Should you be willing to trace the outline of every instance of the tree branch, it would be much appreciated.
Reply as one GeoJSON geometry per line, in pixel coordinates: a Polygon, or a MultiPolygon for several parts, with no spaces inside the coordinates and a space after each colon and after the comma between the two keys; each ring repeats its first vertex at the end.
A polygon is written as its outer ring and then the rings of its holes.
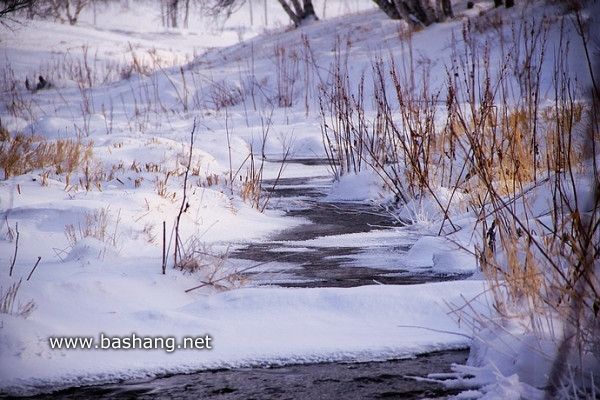
{"type": "Polygon", "coordinates": [[[13,13],[22,9],[24,9],[34,5],[37,0],[6,0],[4,1],[0,1],[0,18],[8,14],[13,13]]]}

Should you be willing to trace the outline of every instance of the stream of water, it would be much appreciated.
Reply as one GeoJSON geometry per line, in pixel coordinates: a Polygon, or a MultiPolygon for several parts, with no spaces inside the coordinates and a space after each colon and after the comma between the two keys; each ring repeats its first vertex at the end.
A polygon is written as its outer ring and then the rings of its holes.
{"type": "MultiPolygon", "coordinates": [[[[251,269],[246,273],[253,286],[274,285],[286,287],[349,287],[374,284],[412,284],[464,278],[460,275],[434,274],[428,268],[408,269],[403,264],[404,257],[419,235],[402,230],[402,224],[381,206],[373,204],[327,201],[326,195],[331,179],[323,178],[294,178],[279,180],[271,197],[271,207],[286,211],[286,215],[303,218],[309,222],[278,233],[264,241],[239,246],[229,253],[230,262],[261,264],[260,268],[251,269]]],[[[468,349],[431,353],[408,359],[358,363],[329,363],[286,366],[282,367],[203,371],[194,374],[166,376],[142,382],[134,382],[70,389],[53,394],[36,396],[37,399],[162,399],[291,399],[442,398],[455,393],[439,384],[412,379],[415,375],[423,377],[432,372],[449,372],[451,363],[464,363],[468,355],[468,349]]]]}
{"type": "Polygon", "coordinates": [[[450,372],[451,363],[464,363],[468,355],[467,349],[432,353],[409,359],[359,363],[328,363],[297,365],[269,368],[255,368],[205,371],[187,375],[173,375],[142,382],[136,382],[68,389],[49,395],[36,396],[35,399],[61,399],[70,400],[89,399],[120,400],[137,399],[144,400],[167,399],[195,400],[208,399],[225,399],[229,400],[256,399],[262,400],[277,399],[313,400],[322,399],[411,399],[444,398],[458,393],[439,384],[415,379],[414,377],[422,377],[431,372],[450,372]]]}
{"type": "Polygon", "coordinates": [[[229,253],[229,260],[236,261],[245,260],[261,266],[246,273],[253,285],[275,285],[283,287],[350,287],[377,284],[413,284],[463,279],[467,276],[463,274],[433,273],[429,265],[422,268],[407,268],[405,264],[406,254],[421,234],[410,230],[383,205],[369,203],[328,201],[326,195],[331,180],[324,177],[309,179],[296,178],[279,180],[272,198],[272,207],[284,210],[288,216],[303,218],[310,222],[278,233],[263,241],[240,247],[229,253]]]}

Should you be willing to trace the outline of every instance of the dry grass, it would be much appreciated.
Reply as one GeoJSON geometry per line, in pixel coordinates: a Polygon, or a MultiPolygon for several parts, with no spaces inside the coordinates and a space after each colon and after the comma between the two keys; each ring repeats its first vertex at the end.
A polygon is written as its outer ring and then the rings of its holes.
{"type": "MultiPolygon", "coordinates": [[[[470,166],[461,190],[469,190],[472,206],[478,213],[483,244],[478,250],[479,265],[490,283],[494,299],[494,308],[505,320],[514,318],[529,321],[526,328],[540,338],[550,338],[557,343],[558,352],[547,384],[552,394],[572,378],[580,388],[589,385],[589,376],[583,361],[588,354],[599,348],[600,326],[597,319],[600,295],[598,256],[600,237],[600,182],[595,167],[586,171],[584,146],[590,143],[598,143],[598,125],[592,122],[586,128],[587,116],[593,115],[593,110],[570,80],[562,64],[554,61],[555,104],[544,109],[539,105],[541,58],[549,28],[541,25],[542,32],[529,31],[528,53],[523,55],[531,64],[518,75],[521,91],[516,100],[507,96],[509,63],[521,64],[521,60],[508,60],[498,75],[491,74],[488,53],[478,54],[474,46],[466,51],[483,62],[476,73],[464,65],[454,65],[451,76],[458,74],[462,80],[448,78],[448,86],[452,96],[448,105],[450,126],[460,142],[470,166]],[[549,193],[549,215],[538,215],[534,194],[538,190],[549,193]],[[571,369],[576,372],[576,378],[568,377],[564,371],[571,369]],[[479,79],[468,79],[479,72],[479,79]],[[473,92],[480,95],[468,98],[473,92]]],[[[464,30],[465,43],[471,43],[471,32],[468,26],[464,30]]],[[[566,49],[561,47],[560,59],[569,57],[566,49]]]]}
{"type": "Polygon", "coordinates": [[[156,49],[146,50],[140,50],[129,43],[127,51],[123,52],[122,60],[104,60],[97,52],[93,53],[87,44],[78,49],[57,55],[52,58],[32,76],[42,75],[51,82],[69,81],[76,82],[80,89],[97,87],[123,79],[130,79],[136,74],[144,76],[150,76],[154,72],[162,68],[166,68],[184,64],[192,60],[179,56],[175,56],[171,53],[165,54],[156,49]]]}
{"type": "Polygon", "coordinates": [[[196,236],[192,236],[181,248],[183,253],[174,267],[185,273],[189,273],[198,276],[202,286],[210,286],[220,291],[227,290],[241,286],[243,283],[243,278],[236,273],[235,269],[228,261],[228,249],[223,252],[217,252],[213,251],[211,246],[204,243],[196,236]]]}
{"type": "Polygon", "coordinates": [[[81,171],[83,166],[91,161],[93,157],[93,142],[84,143],[81,139],[53,140],[40,139],[22,134],[18,134],[0,143],[0,168],[4,170],[4,179],[38,170],[48,171],[53,174],[62,175],[68,175],[77,171],[81,171]]]}
{"type": "MultiPolygon", "coordinates": [[[[600,142],[597,109],[574,84],[563,61],[569,58],[567,39],[556,45],[556,60],[546,60],[549,33],[557,19],[543,18],[541,23],[526,19],[511,26],[514,42],[501,41],[501,59],[493,61],[489,43],[482,42],[480,32],[467,22],[447,70],[444,103],[440,102],[442,89],[430,88],[426,62],[420,86],[415,81],[410,36],[402,36],[408,55],[398,62],[392,57],[374,62],[372,75],[375,89],[376,110],[371,115],[364,105],[364,78],[353,91],[342,57],[331,69],[332,82],[320,97],[325,148],[336,177],[371,167],[394,192],[401,203],[427,196],[436,202],[450,224],[449,205],[457,192],[467,199],[478,220],[475,234],[481,238],[481,245],[476,251],[480,267],[490,283],[495,309],[504,319],[518,318],[529,321],[526,328],[541,338],[550,336],[560,350],[548,385],[555,389],[565,384],[565,365],[570,365],[577,374],[578,384],[586,383],[584,357],[600,349],[600,275],[600,178],[591,161],[600,142]],[[542,79],[553,79],[555,100],[553,105],[541,105],[542,79]],[[539,215],[534,196],[538,190],[548,194],[548,214],[539,215]],[[452,195],[447,203],[436,196],[438,186],[451,189],[452,195]],[[542,78],[543,64],[554,65],[553,76],[542,78]],[[438,124],[445,117],[445,125],[438,124]]],[[[496,23],[494,29],[500,30],[504,24],[496,23]]]]}
{"type": "Polygon", "coordinates": [[[279,107],[289,107],[293,106],[295,99],[295,84],[299,74],[300,55],[296,48],[287,49],[282,45],[278,45],[274,47],[275,72],[277,83],[277,103],[279,107]]]}
{"type": "Polygon", "coordinates": [[[65,226],[65,234],[70,246],[74,246],[80,239],[87,237],[91,237],[100,241],[113,247],[117,245],[119,237],[118,228],[120,221],[120,211],[118,212],[114,222],[114,228],[110,232],[109,227],[111,219],[109,206],[105,208],[98,208],[84,214],[84,220],[82,224],[81,220],[77,225],[69,224],[65,226]]]}
{"type": "Polygon", "coordinates": [[[17,302],[16,298],[22,282],[20,279],[19,281],[12,284],[5,293],[0,287],[0,313],[12,315],[26,319],[37,308],[35,301],[31,300],[26,303],[17,302]]]}

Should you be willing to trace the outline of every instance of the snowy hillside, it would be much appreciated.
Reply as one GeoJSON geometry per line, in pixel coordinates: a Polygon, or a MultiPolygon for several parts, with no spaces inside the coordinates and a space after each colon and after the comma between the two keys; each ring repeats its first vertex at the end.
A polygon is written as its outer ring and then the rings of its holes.
{"type": "MultiPolygon", "coordinates": [[[[557,104],[573,93],[573,117],[568,125],[583,130],[590,106],[590,72],[573,13],[556,4],[533,2],[504,10],[485,0],[468,9],[465,2],[453,2],[455,19],[411,32],[405,22],[390,20],[370,2],[331,1],[315,4],[322,19],[293,30],[275,1],[267,10],[254,5],[252,24],[246,8],[220,23],[195,15],[187,28],[163,28],[157,9],[141,1],[86,10],[75,27],[49,21],[19,19],[1,26],[0,181],[0,394],[29,395],[70,387],[207,369],[325,361],[361,361],[400,358],[437,350],[473,347],[471,359],[446,384],[471,389],[464,396],[514,396],[541,398],[562,335],[553,313],[543,328],[519,306],[529,310],[525,296],[500,311],[497,305],[504,275],[481,272],[486,245],[495,245],[495,214],[486,210],[499,207],[482,170],[465,168],[477,155],[467,129],[488,100],[520,111],[493,114],[514,133],[534,129],[518,118],[530,104],[520,96],[534,86],[540,126],[565,125],[557,104]],[[329,199],[384,204],[400,220],[420,238],[407,253],[406,268],[427,268],[440,273],[474,273],[468,280],[417,285],[373,285],[356,288],[289,289],[252,285],[237,274],[248,265],[226,259],[230,250],[308,221],[289,217],[266,192],[275,179],[296,177],[330,179],[329,199]],[[396,125],[465,133],[431,142],[432,160],[417,151],[418,166],[394,155],[404,145],[385,139],[396,125]],[[345,150],[339,132],[362,133],[382,146],[362,147],[363,135],[345,150]],[[56,349],[56,339],[92,338],[91,348],[56,349]],[[148,349],[127,350],[133,337],[163,338],[161,349],[148,341],[148,349]],[[308,166],[287,161],[328,157],[333,163],[308,166]],[[469,86],[469,71],[483,83],[502,76],[492,90],[484,84],[469,86]],[[191,337],[197,349],[177,348],[191,337]],[[521,54],[537,55],[523,68],[521,54]],[[36,91],[40,75],[51,84],[36,91]],[[567,78],[560,80],[554,69],[558,63],[567,78]],[[558,82],[576,82],[560,92],[558,82]],[[448,91],[449,81],[466,91],[448,91]],[[429,106],[418,108],[417,92],[429,106]],[[394,116],[382,119],[384,109],[394,116]]],[[[502,168],[488,170],[506,185],[497,191],[510,199],[511,218],[532,224],[531,241],[547,233],[558,218],[554,212],[552,179],[565,165],[541,155],[528,181],[520,175],[521,160],[509,160],[515,172],[506,178],[502,168]]],[[[578,156],[571,190],[593,203],[593,158],[584,145],[566,151],[578,156]]],[[[585,383],[598,363],[597,352],[585,352],[585,383]]],[[[498,250],[498,271],[527,252],[506,255],[498,250]]],[[[577,13],[594,35],[593,9],[588,7],[577,13]]],[[[505,137],[489,146],[503,163],[505,137]]],[[[473,129],[487,132],[492,116],[473,129]]],[[[598,269],[588,280],[598,290],[598,269]]],[[[588,209],[592,221],[598,217],[597,207],[588,209]]],[[[550,139],[531,148],[550,148],[550,139]]]]}

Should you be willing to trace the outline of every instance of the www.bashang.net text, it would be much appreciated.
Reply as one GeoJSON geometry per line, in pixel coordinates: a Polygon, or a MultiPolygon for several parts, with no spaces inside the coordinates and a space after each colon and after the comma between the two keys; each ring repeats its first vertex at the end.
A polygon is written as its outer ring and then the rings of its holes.
{"type": "Polygon", "coordinates": [[[183,337],[180,342],[174,337],[148,336],[139,336],[134,333],[130,335],[122,336],[109,336],[102,333],[97,337],[90,336],[58,337],[49,337],[48,341],[51,349],[61,350],[78,349],[91,350],[95,349],[102,350],[125,350],[142,349],[151,350],[162,349],[169,353],[178,350],[212,350],[212,337],[207,334],[202,336],[188,337],[183,337]]]}

